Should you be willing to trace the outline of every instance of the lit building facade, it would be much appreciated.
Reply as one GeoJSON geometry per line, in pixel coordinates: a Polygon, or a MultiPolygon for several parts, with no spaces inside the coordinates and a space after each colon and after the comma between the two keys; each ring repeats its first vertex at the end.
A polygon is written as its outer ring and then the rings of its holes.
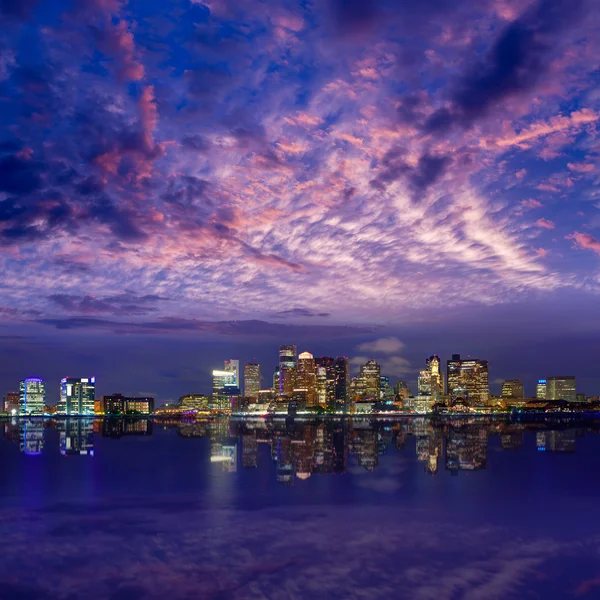
{"type": "Polygon", "coordinates": [[[297,387],[295,382],[297,365],[297,350],[295,345],[281,345],[279,352],[279,395],[292,397],[294,388],[297,387]]]}
{"type": "Polygon", "coordinates": [[[301,390],[306,390],[306,406],[314,406],[317,404],[316,393],[316,371],[315,360],[312,354],[303,351],[298,357],[296,373],[296,385],[294,391],[301,390]]]}
{"type": "Polygon", "coordinates": [[[361,367],[359,378],[363,380],[364,384],[365,398],[374,399],[380,399],[381,374],[380,365],[374,360],[370,360],[361,367]]]}
{"type": "Polygon", "coordinates": [[[95,412],[95,377],[83,378],[66,377],[61,380],[60,399],[56,409],[56,414],[69,415],[93,415],[95,412]]]}
{"type": "Polygon", "coordinates": [[[19,392],[9,392],[5,395],[4,402],[4,411],[10,414],[14,414],[19,412],[19,392]]]}
{"type": "Polygon", "coordinates": [[[333,409],[336,407],[336,360],[332,357],[316,357],[315,362],[317,370],[317,388],[318,404],[333,409]]]}
{"type": "Polygon", "coordinates": [[[395,396],[396,396],[401,400],[405,399],[412,395],[411,391],[405,381],[398,381],[394,387],[395,396]]]}
{"type": "Polygon", "coordinates": [[[44,381],[39,378],[28,378],[20,381],[19,398],[19,413],[23,415],[44,414],[46,396],[46,386],[44,381]]]}
{"type": "Polygon", "coordinates": [[[546,399],[547,395],[547,380],[545,379],[539,379],[536,386],[536,398],[541,399],[546,399]]]}
{"type": "Polygon", "coordinates": [[[236,373],[232,370],[212,370],[212,379],[213,387],[210,407],[212,410],[225,411],[230,411],[232,406],[232,398],[241,394],[236,382],[236,373]]]}
{"type": "Polygon", "coordinates": [[[244,368],[244,396],[256,399],[261,388],[260,364],[255,363],[245,363],[244,368]]]}
{"type": "Polygon", "coordinates": [[[122,394],[104,395],[100,400],[99,407],[101,413],[106,414],[124,414],[131,413],[150,414],[154,412],[154,397],[127,397],[122,394]]]}
{"type": "Polygon", "coordinates": [[[186,409],[194,409],[203,412],[209,411],[210,398],[208,396],[201,394],[188,394],[180,397],[178,403],[181,408],[186,409]]]}
{"type": "Polygon", "coordinates": [[[454,354],[451,360],[447,360],[447,371],[448,393],[452,402],[459,398],[463,398],[471,405],[487,405],[490,400],[489,385],[488,360],[473,359],[469,358],[462,360],[459,354],[454,354]]]}
{"type": "Polygon", "coordinates": [[[524,389],[522,381],[518,379],[513,380],[505,380],[502,385],[501,398],[515,398],[520,399],[524,398],[524,389]]]}
{"type": "Polygon", "coordinates": [[[443,394],[444,388],[444,382],[441,370],[441,363],[440,359],[437,355],[433,355],[426,359],[426,369],[419,371],[418,382],[418,396],[430,396],[437,402],[443,394]]]}
{"type": "Polygon", "coordinates": [[[224,371],[226,371],[234,373],[234,384],[239,388],[241,388],[240,368],[239,364],[239,360],[233,359],[228,359],[224,361],[224,371]]]}
{"type": "Polygon", "coordinates": [[[551,400],[565,400],[569,402],[577,402],[576,385],[576,380],[575,376],[555,376],[553,377],[548,377],[547,380],[546,399],[551,400]]]}

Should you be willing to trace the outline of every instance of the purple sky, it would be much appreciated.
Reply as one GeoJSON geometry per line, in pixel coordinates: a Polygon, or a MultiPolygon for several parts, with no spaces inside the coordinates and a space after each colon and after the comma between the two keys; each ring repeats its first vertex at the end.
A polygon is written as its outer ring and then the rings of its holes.
{"type": "Polygon", "coordinates": [[[465,0],[286,2],[279,0],[3,0],[0,4],[0,393],[13,388],[21,377],[38,373],[54,382],[62,376],[96,372],[100,391],[152,392],[163,398],[191,391],[207,391],[209,370],[227,356],[260,359],[269,378],[280,342],[293,342],[314,352],[381,358],[390,376],[412,379],[428,354],[439,353],[445,361],[453,351],[491,359],[491,380],[521,376],[530,387],[536,378],[567,371],[580,377],[582,392],[600,394],[597,370],[600,273],[599,121],[600,117],[600,7],[595,0],[465,0]],[[380,338],[394,338],[387,346],[365,346],[380,338]]]}

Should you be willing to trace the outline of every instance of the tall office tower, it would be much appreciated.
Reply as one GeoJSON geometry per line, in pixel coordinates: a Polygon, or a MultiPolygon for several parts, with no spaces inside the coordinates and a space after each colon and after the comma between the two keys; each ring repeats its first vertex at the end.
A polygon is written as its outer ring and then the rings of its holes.
{"type": "Polygon", "coordinates": [[[297,363],[297,351],[295,345],[281,345],[279,352],[279,369],[280,373],[279,382],[279,391],[280,395],[291,397],[293,394],[294,387],[296,387],[295,382],[297,363]]]}
{"type": "Polygon", "coordinates": [[[61,380],[60,399],[56,409],[57,414],[70,415],[93,415],[95,412],[94,408],[95,396],[95,377],[81,378],[66,377],[61,380]]]}
{"type": "Polygon", "coordinates": [[[370,360],[360,367],[360,378],[364,380],[365,396],[366,398],[375,399],[380,399],[380,366],[375,360],[370,360]]]}
{"type": "Polygon", "coordinates": [[[365,380],[360,376],[358,377],[352,377],[350,384],[350,401],[355,402],[362,400],[366,398],[366,389],[365,380]]]}
{"type": "Polygon", "coordinates": [[[239,395],[240,391],[236,381],[236,373],[232,370],[227,371],[223,370],[213,370],[212,375],[213,387],[210,408],[214,410],[230,410],[233,396],[239,395]]]}
{"type": "Polygon", "coordinates": [[[244,368],[244,394],[246,397],[257,398],[259,392],[261,388],[260,365],[255,363],[245,363],[244,368]]]}
{"type": "Polygon", "coordinates": [[[7,392],[4,401],[4,411],[10,414],[14,412],[14,413],[18,413],[19,409],[19,392],[7,392]]]}
{"type": "Polygon", "coordinates": [[[565,400],[571,402],[576,402],[576,380],[575,376],[555,376],[547,378],[547,388],[546,399],[551,400],[565,400]]]}
{"type": "Polygon", "coordinates": [[[43,414],[45,409],[46,391],[45,382],[39,378],[28,378],[20,382],[19,401],[19,413],[24,415],[29,414],[43,414]]]}
{"type": "Polygon", "coordinates": [[[426,369],[419,371],[418,384],[418,396],[431,396],[437,401],[443,394],[444,387],[443,378],[440,367],[441,363],[440,359],[437,355],[433,355],[426,359],[426,369]]]}
{"type": "Polygon", "coordinates": [[[317,370],[321,368],[325,370],[325,401],[323,405],[331,408],[335,408],[336,400],[336,360],[332,357],[315,357],[315,363],[317,370]]]}
{"type": "MultiPolygon", "coordinates": [[[[328,406],[327,391],[327,371],[326,367],[322,366],[316,366],[316,400],[318,405],[323,407],[328,406]]],[[[317,364],[317,361],[314,362],[317,364]]]]}
{"type": "Polygon", "coordinates": [[[537,383],[536,390],[536,397],[539,399],[546,399],[547,397],[547,380],[545,379],[539,379],[537,383]]]}
{"type": "Polygon", "coordinates": [[[395,395],[402,399],[402,400],[412,395],[411,391],[408,387],[407,383],[404,381],[399,381],[395,384],[394,389],[395,395]]]}
{"type": "Polygon", "coordinates": [[[513,380],[505,380],[502,385],[501,398],[515,398],[520,399],[524,398],[524,390],[522,381],[518,379],[513,380]]]}
{"type": "Polygon", "coordinates": [[[241,388],[241,380],[240,373],[239,360],[233,359],[228,359],[224,361],[224,371],[227,371],[235,373],[235,385],[239,388],[241,388]]]}
{"type": "Polygon", "coordinates": [[[275,369],[273,376],[273,390],[276,396],[280,395],[279,394],[280,386],[280,370],[278,365],[275,369]]]}
{"type": "Polygon", "coordinates": [[[346,357],[336,357],[334,363],[335,385],[334,383],[335,410],[346,412],[348,407],[350,388],[350,368],[349,359],[346,357]]]}
{"type": "Polygon", "coordinates": [[[306,400],[307,406],[312,406],[316,405],[316,370],[315,361],[313,355],[307,352],[304,352],[299,355],[297,364],[295,389],[302,389],[306,390],[306,400]]]}
{"type": "Polygon", "coordinates": [[[447,371],[448,393],[453,401],[459,397],[463,397],[472,405],[484,405],[489,403],[488,361],[484,360],[467,358],[462,360],[459,354],[453,354],[451,360],[447,360],[447,371]]]}
{"type": "Polygon", "coordinates": [[[388,399],[392,398],[394,394],[393,389],[390,384],[390,380],[388,376],[380,376],[380,399],[388,399]]]}

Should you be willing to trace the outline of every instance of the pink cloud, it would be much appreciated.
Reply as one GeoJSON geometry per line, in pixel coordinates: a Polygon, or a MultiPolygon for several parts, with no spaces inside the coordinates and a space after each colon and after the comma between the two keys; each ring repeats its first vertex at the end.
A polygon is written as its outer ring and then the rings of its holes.
{"type": "Polygon", "coordinates": [[[550,230],[555,228],[555,224],[551,221],[544,218],[540,218],[535,223],[538,227],[548,229],[550,230]]]}
{"type": "Polygon", "coordinates": [[[595,170],[595,165],[588,163],[568,163],[568,168],[572,171],[579,173],[589,173],[595,170]]]}
{"type": "Polygon", "coordinates": [[[537,189],[541,191],[555,192],[559,192],[561,190],[555,186],[550,184],[542,183],[536,186],[536,190],[537,189]]]}
{"type": "Polygon", "coordinates": [[[152,146],[153,142],[153,135],[158,119],[158,111],[155,99],[153,86],[149,85],[143,89],[138,105],[139,105],[142,128],[147,142],[148,146],[152,146]]]}
{"type": "Polygon", "coordinates": [[[526,176],[527,172],[528,171],[524,168],[522,169],[521,169],[515,173],[516,178],[520,180],[524,178],[526,176]]]}
{"type": "Polygon", "coordinates": [[[542,203],[535,199],[529,199],[525,200],[522,200],[520,203],[523,207],[531,209],[537,208],[541,208],[543,205],[542,203]]]}
{"type": "Polygon", "coordinates": [[[574,241],[575,245],[580,248],[590,250],[596,253],[600,254],[600,241],[595,238],[591,235],[587,233],[574,232],[574,233],[565,237],[565,239],[569,239],[574,241]]]}

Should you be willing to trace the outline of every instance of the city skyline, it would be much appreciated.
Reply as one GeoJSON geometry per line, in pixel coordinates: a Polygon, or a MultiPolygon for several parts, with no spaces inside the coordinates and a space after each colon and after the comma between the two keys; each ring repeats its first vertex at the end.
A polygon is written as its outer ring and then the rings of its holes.
{"type": "Polygon", "coordinates": [[[594,0],[458,0],[453,7],[377,0],[371,2],[283,3],[278,0],[68,1],[10,1],[0,6],[3,40],[0,74],[0,256],[2,295],[0,306],[0,389],[9,389],[14,374],[85,373],[93,363],[100,379],[128,392],[174,398],[206,383],[202,374],[213,353],[266,364],[269,341],[305,344],[315,356],[361,355],[359,347],[381,337],[398,337],[407,349],[395,356],[396,365],[421,370],[421,357],[432,353],[486,356],[500,379],[520,376],[528,387],[543,372],[576,372],[584,390],[600,388],[594,353],[600,331],[600,211],[598,200],[600,98],[597,94],[600,10],[594,0]],[[125,390],[131,372],[144,388],[125,390]]]}
{"type": "MultiPolygon", "coordinates": [[[[362,348],[380,355],[379,359],[360,357],[316,357],[305,350],[299,353],[296,345],[279,345],[278,361],[270,375],[266,367],[256,362],[246,362],[231,358],[223,359],[223,367],[211,369],[212,388],[188,390],[179,399],[190,397],[221,398],[210,408],[231,410],[231,397],[249,397],[256,403],[269,390],[269,400],[285,397],[289,400],[300,401],[302,405],[327,407],[344,412],[357,401],[413,398],[419,399],[430,398],[432,402],[449,402],[461,398],[473,406],[489,406],[497,399],[509,398],[520,399],[534,398],[575,402],[598,397],[599,393],[582,391],[576,375],[546,375],[537,378],[530,391],[520,378],[494,379],[493,383],[498,391],[493,390],[489,376],[489,360],[454,353],[444,361],[435,353],[424,360],[424,369],[419,369],[414,388],[406,377],[390,375],[384,369],[394,367],[386,353],[396,351],[401,343],[397,338],[382,338],[370,344],[364,344],[362,348]]],[[[10,389],[3,393],[3,399],[8,405],[16,400],[22,413],[27,414],[35,411],[25,409],[28,386],[33,386],[34,397],[40,395],[39,405],[55,406],[58,414],[94,415],[94,401],[115,395],[122,398],[122,392],[96,392],[96,376],[83,378],[65,377],[59,381],[60,394],[58,402],[48,401],[46,381],[36,377],[21,380],[18,393],[10,389]]],[[[173,404],[175,398],[158,398],[158,405],[173,404]]],[[[155,400],[152,394],[138,394],[152,399],[152,407],[155,400]]],[[[42,412],[36,405],[35,412],[42,412]]]]}

